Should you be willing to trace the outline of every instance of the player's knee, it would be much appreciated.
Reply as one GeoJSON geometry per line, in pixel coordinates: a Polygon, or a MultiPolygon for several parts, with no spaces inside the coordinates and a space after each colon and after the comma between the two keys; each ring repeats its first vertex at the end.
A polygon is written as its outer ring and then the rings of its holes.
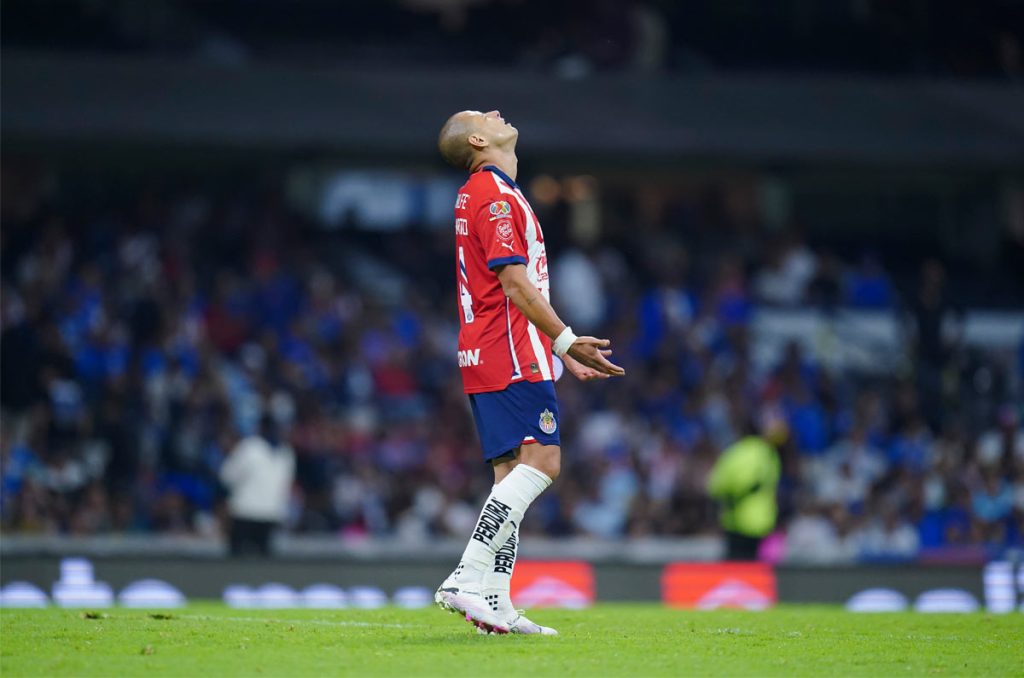
{"type": "Polygon", "coordinates": [[[542,472],[553,480],[557,479],[560,472],[560,447],[556,446],[550,446],[533,445],[524,447],[521,453],[520,461],[542,472]]]}
{"type": "Polygon", "coordinates": [[[552,481],[556,480],[560,473],[560,454],[556,454],[545,460],[545,467],[541,470],[552,479],[552,481]]]}

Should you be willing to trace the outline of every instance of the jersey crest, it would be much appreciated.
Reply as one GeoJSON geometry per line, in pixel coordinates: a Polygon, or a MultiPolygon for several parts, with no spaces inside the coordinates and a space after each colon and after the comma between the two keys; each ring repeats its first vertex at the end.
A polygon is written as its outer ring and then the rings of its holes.
{"type": "Polygon", "coordinates": [[[551,435],[557,430],[557,424],[554,415],[549,409],[545,409],[540,415],[539,422],[539,428],[546,434],[551,435]]]}

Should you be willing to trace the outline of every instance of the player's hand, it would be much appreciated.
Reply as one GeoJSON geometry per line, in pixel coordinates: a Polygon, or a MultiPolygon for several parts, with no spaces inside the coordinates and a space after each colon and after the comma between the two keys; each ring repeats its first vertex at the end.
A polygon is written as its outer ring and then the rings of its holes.
{"type": "Polygon", "coordinates": [[[609,361],[606,356],[611,355],[612,351],[609,349],[610,341],[606,339],[599,339],[589,336],[583,336],[577,338],[567,351],[568,355],[583,367],[588,368],[606,376],[625,376],[625,370],[609,361]]]}
{"type": "Polygon", "coordinates": [[[578,379],[584,382],[601,379],[607,379],[611,376],[590,368],[583,365],[574,359],[567,353],[560,358],[566,370],[578,379]]]}

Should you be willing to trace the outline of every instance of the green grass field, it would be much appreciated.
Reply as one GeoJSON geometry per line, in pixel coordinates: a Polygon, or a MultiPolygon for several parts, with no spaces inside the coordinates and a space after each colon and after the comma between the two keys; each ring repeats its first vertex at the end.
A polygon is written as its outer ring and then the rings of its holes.
{"type": "Polygon", "coordinates": [[[232,610],[216,604],[201,604],[168,613],[115,609],[90,614],[79,610],[5,610],[0,613],[0,672],[4,675],[184,676],[463,675],[470,676],[525,675],[637,676],[660,675],[945,675],[1024,676],[1024,616],[887,614],[854,616],[837,608],[786,606],[762,613],[730,611],[690,612],[669,610],[655,605],[601,605],[585,611],[535,611],[534,619],[560,629],[559,637],[483,636],[457,617],[434,610],[232,610]]]}

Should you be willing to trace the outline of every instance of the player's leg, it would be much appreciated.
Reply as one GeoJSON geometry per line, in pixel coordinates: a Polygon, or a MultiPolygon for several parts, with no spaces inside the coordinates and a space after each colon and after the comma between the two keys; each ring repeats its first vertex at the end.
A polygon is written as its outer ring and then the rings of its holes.
{"type": "Polygon", "coordinates": [[[258,521],[258,530],[255,537],[256,543],[256,549],[259,554],[264,557],[271,557],[271,538],[275,523],[268,521],[258,521]]]}
{"type": "Polygon", "coordinates": [[[439,589],[435,599],[444,607],[465,613],[471,620],[483,622],[483,626],[492,626],[501,633],[509,629],[494,614],[483,598],[484,577],[493,570],[497,553],[518,526],[530,504],[551,484],[552,479],[543,473],[523,463],[517,463],[494,488],[486,501],[457,568],[439,589]],[[481,608],[487,614],[480,614],[481,608]]]}
{"type": "Polygon", "coordinates": [[[498,485],[519,463],[525,463],[548,475],[554,481],[560,473],[561,461],[560,445],[546,445],[538,443],[531,437],[516,449],[490,461],[494,472],[494,485],[498,485]]]}
{"type": "MultiPolygon", "coordinates": [[[[497,614],[502,613],[503,599],[509,599],[507,593],[510,588],[511,576],[518,550],[519,529],[516,525],[506,541],[497,551],[491,568],[485,575],[483,591],[485,600],[491,609],[497,614]],[[504,587],[506,595],[502,595],[504,587]]],[[[518,463],[518,449],[491,461],[494,477],[493,491],[497,486],[515,467],[518,463]]],[[[512,607],[510,601],[508,607],[512,607]]]]}
{"type": "Polygon", "coordinates": [[[519,462],[517,456],[520,450],[516,449],[492,460],[491,464],[494,474],[494,486],[498,485],[504,478],[508,476],[519,462]]]}
{"type": "Polygon", "coordinates": [[[233,518],[230,530],[230,552],[233,557],[241,557],[250,556],[256,550],[254,534],[255,530],[253,521],[247,519],[233,518]]]}
{"type": "MultiPolygon", "coordinates": [[[[489,461],[491,465],[494,473],[494,483],[492,487],[492,494],[500,482],[513,470],[518,461],[517,459],[518,449],[503,454],[489,461]]],[[[461,561],[454,571],[445,581],[442,587],[446,586],[452,580],[458,577],[461,573],[463,566],[461,561]]]]}
{"type": "MultiPolygon", "coordinates": [[[[524,441],[557,445],[557,403],[551,382],[538,383],[520,382],[502,391],[471,395],[470,400],[486,462],[493,463],[497,482],[486,501],[457,568],[438,589],[434,599],[444,608],[465,613],[469,620],[484,620],[483,627],[491,626],[500,631],[508,631],[507,627],[499,621],[483,598],[484,576],[493,569],[496,555],[519,525],[527,508],[552,482],[552,477],[520,460],[515,461],[515,455],[524,441]]],[[[546,455],[527,455],[550,470],[553,466],[542,462],[552,456],[550,452],[546,455]]]]}
{"type": "MultiPolygon", "coordinates": [[[[519,525],[515,524],[511,533],[505,542],[496,552],[492,566],[485,576],[483,591],[484,599],[499,618],[508,625],[509,629],[514,633],[552,635],[558,635],[556,630],[532,622],[513,606],[510,596],[510,587],[518,551],[519,539],[519,525]]],[[[559,445],[542,445],[534,442],[524,444],[519,448],[518,458],[494,465],[496,487],[518,462],[526,464],[543,472],[554,480],[559,473],[561,453],[559,445]]]]}
{"type": "Polygon", "coordinates": [[[527,465],[538,470],[554,480],[559,476],[561,467],[561,453],[560,444],[548,445],[535,442],[531,443],[525,443],[519,448],[518,463],[527,465]]]}

